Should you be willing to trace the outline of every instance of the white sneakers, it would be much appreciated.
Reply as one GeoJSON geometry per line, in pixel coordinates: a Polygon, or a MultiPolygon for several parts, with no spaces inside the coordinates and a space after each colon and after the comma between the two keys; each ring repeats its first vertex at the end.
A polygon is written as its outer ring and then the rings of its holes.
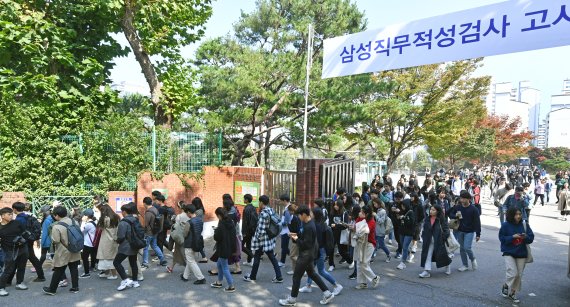
{"type": "Polygon", "coordinates": [[[335,267],[333,266],[329,266],[328,271],[330,272],[334,271],[335,267]]]}
{"type": "Polygon", "coordinates": [[[424,271],[418,275],[420,276],[418,277],[423,278],[427,278],[431,277],[431,275],[428,271],[424,271]]]}
{"type": "Polygon", "coordinates": [[[349,264],[348,268],[350,269],[353,269],[355,265],[355,261],[353,261],[349,264]]]}
{"type": "Polygon", "coordinates": [[[472,269],[473,271],[477,270],[478,266],[476,259],[473,259],[471,262],[472,269]]]}
{"type": "Polygon", "coordinates": [[[412,253],[416,253],[417,251],[417,246],[412,246],[411,251],[412,253]]]}
{"type": "Polygon", "coordinates": [[[410,254],[407,261],[408,263],[412,263],[413,259],[415,258],[414,254],[410,254]]]}
{"type": "MultiPolygon", "coordinates": [[[[128,279],[122,280],[120,285],[117,289],[118,291],[122,291],[128,287],[132,287],[134,286],[134,282],[130,279],[126,278],[128,279]]],[[[138,282],[135,283],[138,285],[138,282]]]]}
{"type": "Polygon", "coordinates": [[[279,300],[279,304],[283,306],[295,306],[296,304],[296,298],[294,298],[290,296],[288,296],[288,298],[279,300]]]}
{"type": "Polygon", "coordinates": [[[323,299],[320,302],[321,305],[325,305],[332,301],[335,295],[331,292],[330,291],[326,291],[323,295],[323,299]]]}
{"type": "Polygon", "coordinates": [[[462,266],[458,268],[459,273],[460,272],[464,272],[468,270],[468,267],[464,265],[462,265],[462,266]]]}
{"type": "Polygon", "coordinates": [[[109,275],[111,276],[107,276],[106,279],[109,280],[117,280],[118,278],[118,276],[116,275],[112,276],[114,275],[109,275]]]}
{"type": "Polygon", "coordinates": [[[0,296],[7,296],[10,294],[3,288],[1,289],[0,290],[0,296]]]}
{"type": "Polygon", "coordinates": [[[285,264],[279,261],[278,264],[279,267],[283,267],[285,264]]]}
{"type": "Polygon", "coordinates": [[[372,284],[373,288],[379,287],[378,286],[380,282],[380,276],[378,275],[372,280],[372,284]]]}
{"type": "Polygon", "coordinates": [[[335,295],[333,296],[338,296],[343,289],[342,285],[341,285],[337,283],[335,287],[334,286],[332,293],[335,295]]]}
{"type": "Polygon", "coordinates": [[[21,283],[19,284],[17,284],[15,288],[18,290],[28,290],[28,288],[25,284],[21,283]]]}
{"type": "Polygon", "coordinates": [[[61,288],[66,287],[68,286],[68,284],[67,280],[63,280],[58,283],[58,287],[63,287],[61,288]]]}
{"type": "Polygon", "coordinates": [[[451,268],[448,264],[448,266],[446,266],[446,270],[445,274],[450,275],[451,275],[451,268]]]}
{"type": "Polygon", "coordinates": [[[397,269],[402,270],[406,268],[406,266],[403,262],[399,262],[401,263],[397,266],[397,269]]]}
{"type": "Polygon", "coordinates": [[[298,292],[303,293],[312,293],[312,289],[310,285],[306,285],[298,290],[300,291],[298,292]]]}
{"type": "Polygon", "coordinates": [[[292,269],[291,271],[287,271],[286,274],[289,275],[293,275],[294,273],[294,272],[292,269]]]}

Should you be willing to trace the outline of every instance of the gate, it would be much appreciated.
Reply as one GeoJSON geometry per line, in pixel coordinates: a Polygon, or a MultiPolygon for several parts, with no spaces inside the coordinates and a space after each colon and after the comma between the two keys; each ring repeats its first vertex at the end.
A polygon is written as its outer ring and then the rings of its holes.
{"type": "Polygon", "coordinates": [[[297,173],[296,171],[274,170],[265,170],[263,180],[264,186],[263,188],[264,194],[268,196],[270,200],[270,203],[275,210],[278,214],[282,214],[284,208],[280,205],[279,198],[281,195],[285,194],[289,195],[291,202],[294,203],[296,194],[296,181],[297,173]]]}
{"type": "Polygon", "coordinates": [[[332,199],[332,197],[336,192],[337,188],[342,187],[346,189],[348,195],[353,195],[355,184],[355,178],[356,172],[354,159],[342,160],[334,160],[320,165],[319,197],[323,198],[324,200],[328,199],[332,199]]]}
{"type": "Polygon", "coordinates": [[[37,196],[32,199],[32,213],[37,217],[39,213],[42,206],[48,205],[53,206],[56,201],[59,205],[64,206],[68,211],[69,216],[71,216],[73,212],[73,208],[78,208],[82,211],[88,208],[93,208],[93,196],[37,196]]]}

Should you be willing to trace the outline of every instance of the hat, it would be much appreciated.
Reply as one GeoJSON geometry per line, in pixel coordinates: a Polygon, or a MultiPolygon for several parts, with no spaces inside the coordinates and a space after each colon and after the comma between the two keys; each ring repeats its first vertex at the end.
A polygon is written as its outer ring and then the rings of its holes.
{"type": "Polygon", "coordinates": [[[40,212],[43,214],[43,213],[47,213],[52,210],[52,206],[50,205],[45,205],[40,208],[40,212]]]}
{"type": "Polygon", "coordinates": [[[92,209],[86,209],[83,211],[83,215],[86,216],[93,216],[94,214],[94,210],[92,209]]]}

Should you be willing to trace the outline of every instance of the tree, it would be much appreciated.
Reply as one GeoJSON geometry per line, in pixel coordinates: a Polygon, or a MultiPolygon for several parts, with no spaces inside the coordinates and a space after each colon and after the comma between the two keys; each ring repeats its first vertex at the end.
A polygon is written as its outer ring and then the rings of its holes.
{"type": "MultiPolygon", "coordinates": [[[[303,135],[298,133],[302,126],[304,100],[305,66],[307,56],[312,57],[314,64],[311,72],[311,101],[310,110],[314,112],[339,96],[331,90],[343,82],[339,80],[321,80],[323,39],[363,30],[365,26],[363,15],[355,5],[346,0],[321,1],[318,5],[308,0],[259,0],[255,11],[249,14],[244,13],[234,27],[235,35],[213,39],[202,44],[197,52],[196,61],[200,75],[202,101],[200,110],[206,110],[200,114],[209,131],[223,131],[226,153],[233,165],[242,165],[245,158],[255,156],[260,165],[262,156],[266,163],[270,158],[270,147],[275,144],[300,148],[303,135]],[[307,55],[307,30],[309,22],[315,25],[315,45],[313,54],[307,55]]],[[[340,101],[350,100],[344,97],[340,101]]]]}
{"type": "Polygon", "coordinates": [[[426,150],[420,150],[416,152],[415,157],[412,163],[412,169],[418,171],[423,171],[427,168],[431,168],[431,164],[430,157],[426,150]]]}
{"type": "Polygon", "coordinates": [[[176,117],[187,110],[196,100],[196,91],[194,85],[194,73],[189,64],[181,55],[181,48],[199,40],[204,34],[203,26],[211,15],[211,0],[98,0],[106,3],[111,8],[119,12],[120,27],[125,36],[150,88],[155,124],[171,128],[176,117]]]}
{"type": "Polygon", "coordinates": [[[484,120],[479,123],[479,126],[484,129],[489,129],[494,132],[495,140],[495,149],[489,156],[488,162],[497,163],[511,161],[527,153],[530,145],[530,141],[534,138],[531,132],[526,130],[522,130],[520,117],[513,118],[506,115],[500,116],[492,115],[488,115],[484,120]]]}

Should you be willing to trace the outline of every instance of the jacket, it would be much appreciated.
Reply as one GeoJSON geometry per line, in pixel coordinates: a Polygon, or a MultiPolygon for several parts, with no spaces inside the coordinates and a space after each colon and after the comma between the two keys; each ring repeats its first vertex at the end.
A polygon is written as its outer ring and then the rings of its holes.
{"type": "Polygon", "coordinates": [[[444,267],[450,264],[451,260],[448,255],[445,243],[450,234],[450,232],[447,221],[447,218],[443,218],[437,217],[432,226],[430,216],[424,222],[422,236],[423,241],[422,245],[421,262],[421,267],[425,267],[425,263],[428,261],[432,262],[436,262],[436,267],[439,268],[444,267]],[[432,259],[427,259],[428,250],[433,239],[434,246],[432,259]]]}
{"type": "Polygon", "coordinates": [[[147,208],[144,217],[144,223],[145,235],[147,236],[151,236],[153,235],[152,230],[155,218],[159,214],[157,209],[153,206],[149,206],[151,207],[147,208]]]}
{"type": "Polygon", "coordinates": [[[461,218],[458,230],[459,231],[467,233],[476,232],[476,237],[480,237],[481,231],[480,214],[478,210],[474,205],[470,205],[466,207],[461,206],[463,205],[458,204],[451,208],[449,213],[450,218],[455,219],[458,211],[460,211],[462,215],[462,220],[461,218]]]}
{"type": "Polygon", "coordinates": [[[559,194],[558,211],[570,211],[570,191],[566,189],[565,190],[561,190],[559,194]]]}
{"type": "Polygon", "coordinates": [[[232,256],[236,248],[236,228],[234,222],[230,219],[219,220],[218,226],[214,233],[214,239],[216,243],[216,252],[219,258],[223,258],[228,259],[232,256]]]}
{"type": "Polygon", "coordinates": [[[256,210],[256,208],[251,204],[247,204],[243,210],[242,227],[242,235],[245,237],[252,237],[255,233],[258,221],[258,216],[256,210]]]}
{"type": "Polygon", "coordinates": [[[72,262],[76,262],[80,261],[81,257],[81,253],[72,253],[68,251],[67,246],[69,241],[68,239],[67,228],[59,223],[60,222],[66,223],[68,225],[72,225],[72,220],[68,217],[64,217],[59,222],[55,223],[52,229],[51,234],[52,243],[54,244],[55,248],[55,254],[53,258],[53,266],[57,268],[65,266],[72,262]]]}
{"type": "MultiPolygon", "coordinates": [[[[200,247],[199,245],[203,246],[203,239],[202,235],[203,227],[203,221],[202,216],[197,216],[190,219],[188,223],[188,233],[185,239],[184,244],[184,248],[200,247]]],[[[199,251],[202,249],[198,250],[199,251]]]]}
{"type": "Polygon", "coordinates": [[[527,249],[525,244],[531,244],[534,239],[534,234],[532,230],[528,224],[526,226],[526,237],[523,239],[514,239],[512,235],[523,233],[525,233],[523,222],[522,220],[519,224],[512,224],[508,222],[504,222],[501,226],[498,237],[501,243],[501,252],[503,252],[503,256],[507,255],[516,258],[527,258],[527,249]]]}
{"type": "Polygon", "coordinates": [[[44,248],[48,248],[48,250],[51,246],[51,237],[49,233],[50,226],[52,225],[54,221],[52,216],[50,214],[42,223],[41,243],[41,247],[44,248]]]}
{"type": "Polygon", "coordinates": [[[297,245],[299,249],[299,258],[304,257],[308,257],[308,259],[314,259],[318,256],[318,252],[317,233],[316,226],[312,218],[309,222],[303,223],[302,230],[298,235],[297,240],[294,241],[297,245]]]}
{"type": "Polygon", "coordinates": [[[386,235],[386,222],[387,214],[385,209],[380,208],[377,212],[375,216],[376,223],[375,228],[375,235],[378,236],[382,237],[386,235]]]}
{"type": "Polygon", "coordinates": [[[131,236],[134,234],[132,228],[131,224],[129,222],[133,223],[137,222],[137,218],[130,215],[125,217],[119,222],[117,234],[117,243],[119,244],[118,249],[118,253],[126,255],[136,255],[139,250],[132,249],[130,245],[131,236]]]}
{"type": "Polygon", "coordinates": [[[102,229],[101,235],[97,252],[97,259],[104,260],[113,260],[118,252],[118,243],[116,242],[118,227],[110,227],[110,218],[106,216],[103,222],[104,227],[102,229]]]}
{"type": "Polygon", "coordinates": [[[274,211],[271,207],[267,206],[261,212],[259,216],[259,220],[257,226],[252,242],[251,250],[254,251],[261,249],[264,252],[275,250],[276,238],[270,239],[267,234],[267,230],[269,226],[269,220],[271,215],[275,215],[274,211]]]}

